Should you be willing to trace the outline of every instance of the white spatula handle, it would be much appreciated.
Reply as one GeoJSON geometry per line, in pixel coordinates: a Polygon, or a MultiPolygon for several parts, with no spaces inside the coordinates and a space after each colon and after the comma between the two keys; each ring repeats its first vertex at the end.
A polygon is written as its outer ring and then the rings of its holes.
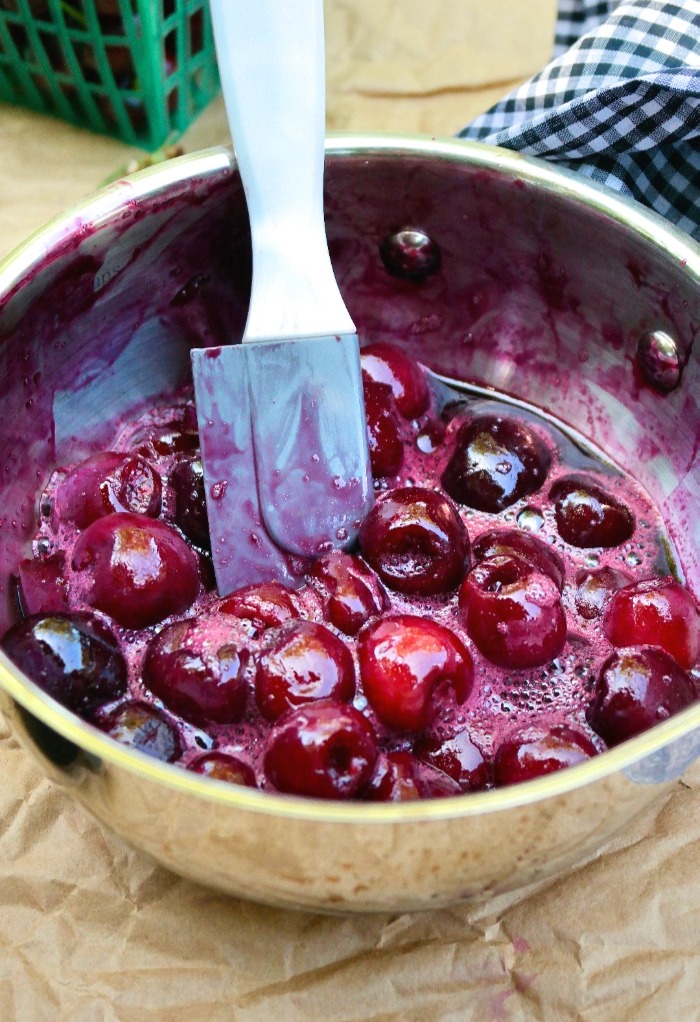
{"type": "Polygon", "coordinates": [[[323,214],[323,177],[325,122],[325,78],[323,0],[210,0],[222,87],[237,158],[247,200],[253,243],[253,278],[251,303],[243,340],[250,341],[354,333],[354,327],[338,289],[329,258],[323,214]]]}

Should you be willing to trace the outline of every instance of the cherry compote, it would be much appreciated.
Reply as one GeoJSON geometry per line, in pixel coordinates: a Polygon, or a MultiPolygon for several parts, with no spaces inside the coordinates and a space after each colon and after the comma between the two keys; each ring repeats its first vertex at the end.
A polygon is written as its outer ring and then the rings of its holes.
{"type": "Polygon", "coordinates": [[[679,575],[659,513],[636,483],[536,413],[499,400],[465,396],[441,408],[421,367],[396,347],[378,342],[362,349],[362,368],[376,501],[361,527],[358,547],[296,562],[297,586],[258,580],[220,598],[212,587],[205,489],[191,396],[127,422],[109,449],[57,470],[39,499],[39,524],[30,555],[23,557],[15,573],[18,619],[2,640],[4,651],[49,695],[124,745],[214,780],[298,796],[380,802],[449,797],[526,781],[584,761],[682,710],[697,699],[700,622],[697,604],[679,575]]]}

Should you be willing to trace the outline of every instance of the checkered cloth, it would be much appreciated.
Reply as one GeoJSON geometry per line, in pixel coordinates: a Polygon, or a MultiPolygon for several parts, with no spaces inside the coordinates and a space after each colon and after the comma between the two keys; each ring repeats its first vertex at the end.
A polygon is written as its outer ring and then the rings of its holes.
{"type": "Polygon", "coordinates": [[[643,203],[700,241],[700,0],[560,0],[554,59],[543,70],[466,127],[460,137],[507,147],[561,164],[643,203]]]}

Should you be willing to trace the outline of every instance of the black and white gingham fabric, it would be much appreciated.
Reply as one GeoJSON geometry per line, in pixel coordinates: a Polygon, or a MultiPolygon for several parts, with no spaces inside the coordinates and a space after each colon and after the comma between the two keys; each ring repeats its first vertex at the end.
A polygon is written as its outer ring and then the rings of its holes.
{"type": "Polygon", "coordinates": [[[467,126],[460,137],[496,144],[553,161],[639,200],[700,241],[700,0],[560,0],[554,59],[542,71],[467,126]]]}

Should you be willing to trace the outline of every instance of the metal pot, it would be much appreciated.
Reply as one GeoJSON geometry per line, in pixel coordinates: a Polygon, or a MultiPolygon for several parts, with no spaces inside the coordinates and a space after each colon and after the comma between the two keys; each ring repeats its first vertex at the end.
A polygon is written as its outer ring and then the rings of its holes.
{"type": "MultiPolygon", "coordinates": [[[[481,145],[406,137],[344,136],[328,144],[327,215],[331,250],[349,307],[363,337],[391,339],[446,376],[495,389],[544,409],[596,444],[645,485],[665,517],[688,586],[700,591],[697,515],[700,359],[692,344],[700,317],[700,254],[696,245],[644,209],[539,162],[481,145]],[[422,230],[441,247],[441,272],[419,283],[398,279],[384,271],[377,251],[385,237],[407,226],[422,230]]],[[[420,909],[505,890],[562,870],[602,847],[627,822],[663,795],[700,753],[700,704],[585,764],[519,786],[443,800],[392,805],[334,804],[272,795],[218,782],[157,762],[119,745],[65,711],[0,655],[1,703],[15,733],[51,777],[117,833],[177,872],[238,896],[290,906],[350,911],[420,909]]],[[[11,622],[11,576],[35,527],[34,496],[56,461],[74,459],[109,438],[114,416],[141,407],[173,389],[187,370],[189,347],[206,332],[242,333],[250,271],[245,206],[232,155],[216,148],[174,161],[111,185],[38,233],[0,266],[0,351],[3,448],[0,463],[0,630],[11,622]]]]}

